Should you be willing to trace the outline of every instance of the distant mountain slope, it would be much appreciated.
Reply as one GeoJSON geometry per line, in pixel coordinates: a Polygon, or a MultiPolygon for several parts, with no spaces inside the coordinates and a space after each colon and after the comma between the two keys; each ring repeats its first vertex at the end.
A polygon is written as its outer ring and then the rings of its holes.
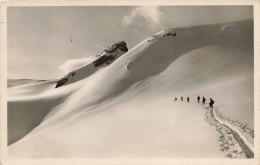
{"type": "Polygon", "coordinates": [[[12,87],[21,85],[30,83],[41,82],[46,80],[40,80],[26,79],[7,79],[7,87],[12,87]]]}

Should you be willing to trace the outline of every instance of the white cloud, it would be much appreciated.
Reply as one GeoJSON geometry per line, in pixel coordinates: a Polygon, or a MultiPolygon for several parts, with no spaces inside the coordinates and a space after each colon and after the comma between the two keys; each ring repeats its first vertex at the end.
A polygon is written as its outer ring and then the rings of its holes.
{"type": "Polygon", "coordinates": [[[72,59],[67,61],[58,68],[64,72],[64,73],[68,73],[87,64],[93,61],[95,57],[84,57],[86,58],[76,59],[72,59]]]}
{"type": "Polygon", "coordinates": [[[139,6],[141,7],[136,7],[132,9],[128,15],[123,16],[123,20],[122,22],[124,26],[128,26],[131,24],[135,23],[136,18],[140,17],[144,19],[148,24],[148,26],[154,29],[155,28],[159,28],[163,27],[162,21],[163,17],[163,13],[160,11],[160,7],[156,6],[139,6]]]}

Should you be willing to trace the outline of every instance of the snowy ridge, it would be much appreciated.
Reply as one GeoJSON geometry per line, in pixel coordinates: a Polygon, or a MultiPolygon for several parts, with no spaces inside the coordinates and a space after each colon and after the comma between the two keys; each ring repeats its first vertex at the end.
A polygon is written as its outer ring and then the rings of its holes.
{"type": "MultiPolygon", "coordinates": [[[[89,76],[94,73],[101,68],[105,67],[109,65],[115,61],[118,58],[128,51],[128,49],[126,43],[123,41],[119,41],[108,48],[91,60],[85,60],[85,64],[81,62],[79,63],[83,66],[81,66],[74,70],[69,72],[69,73],[58,81],[55,87],[56,88],[76,82],[85,78],[89,76]]],[[[66,69],[66,65],[64,65],[63,68],[65,67],[66,69]]]]}

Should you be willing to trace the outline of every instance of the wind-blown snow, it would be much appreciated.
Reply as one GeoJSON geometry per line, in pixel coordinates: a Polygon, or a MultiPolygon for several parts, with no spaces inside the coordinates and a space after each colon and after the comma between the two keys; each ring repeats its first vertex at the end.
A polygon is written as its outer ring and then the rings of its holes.
{"type": "Polygon", "coordinates": [[[79,59],[74,59],[66,61],[65,63],[60,66],[60,69],[65,73],[67,73],[77,69],[92,62],[96,57],[92,56],[94,57],[87,57],[79,59]]]}
{"type": "Polygon", "coordinates": [[[160,157],[222,157],[226,155],[219,151],[219,145],[217,141],[219,133],[204,120],[205,109],[201,106],[194,102],[198,94],[207,98],[213,98],[215,102],[215,108],[225,116],[247,123],[253,127],[254,112],[253,81],[253,20],[246,20],[231,23],[234,28],[222,31],[222,27],[230,24],[207,25],[166,30],[148,38],[130,50],[108,66],[79,81],[54,90],[46,84],[37,94],[37,88],[24,85],[18,88],[12,87],[8,89],[9,98],[8,111],[15,113],[30,108],[30,112],[20,114],[26,116],[30,113],[41,110],[45,113],[34,122],[32,127],[28,121],[14,121],[11,114],[9,130],[23,129],[23,126],[18,124],[25,122],[28,134],[24,137],[25,133],[15,137],[16,142],[9,146],[9,153],[11,157],[57,158],[72,157],[70,158],[81,157],[87,158],[120,157],[124,158],[135,157],[149,158],[160,157]],[[192,98],[190,103],[173,102],[172,98],[182,96],[192,98]],[[176,33],[176,36],[162,36],[167,33],[176,33]]]}

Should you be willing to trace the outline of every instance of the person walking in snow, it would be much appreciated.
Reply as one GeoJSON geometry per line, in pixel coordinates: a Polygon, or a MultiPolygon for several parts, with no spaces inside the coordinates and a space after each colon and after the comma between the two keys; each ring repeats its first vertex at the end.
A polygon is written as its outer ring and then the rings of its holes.
{"type": "Polygon", "coordinates": [[[183,97],[181,95],[181,101],[183,101],[183,97]]]}
{"type": "Polygon", "coordinates": [[[177,98],[175,96],[175,101],[177,101],[177,98]]]}
{"type": "Polygon", "coordinates": [[[187,98],[187,102],[189,102],[190,98],[188,96],[187,98]]]}
{"type": "Polygon", "coordinates": [[[197,98],[198,102],[200,102],[200,98],[199,94],[197,98]]]}
{"type": "Polygon", "coordinates": [[[205,105],[205,101],[206,101],[205,97],[203,95],[202,101],[202,105],[205,105]]]}
{"type": "Polygon", "coordinates": [[[210,100],[209,104],[210,108],[214,109],[213,108],[214,100],[213,102],[212,98],[210,98],[210,100]]]}

